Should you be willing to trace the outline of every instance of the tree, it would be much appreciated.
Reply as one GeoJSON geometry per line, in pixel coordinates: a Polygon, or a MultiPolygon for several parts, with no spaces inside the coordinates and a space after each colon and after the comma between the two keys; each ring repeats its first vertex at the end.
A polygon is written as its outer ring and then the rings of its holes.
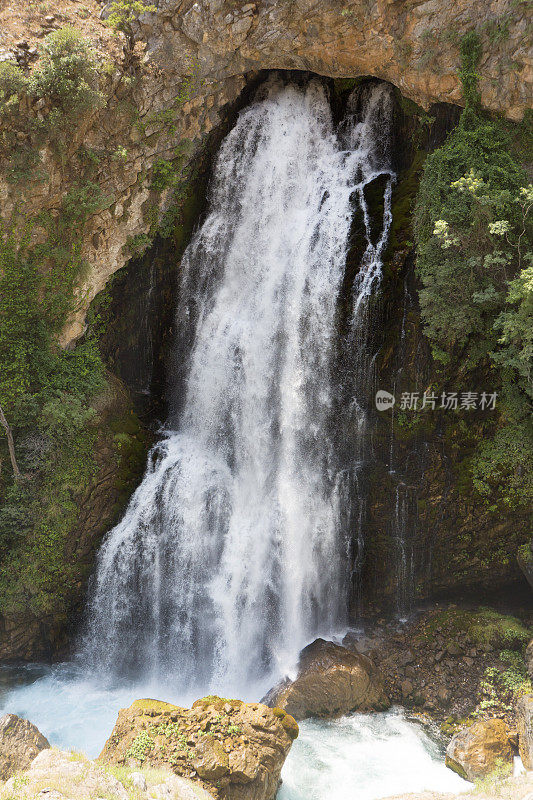
{"type": "Polygon", "coordinates": [[[3,411],[1,404],[0,406],[0,424],[4,427],[6,434],[8,445],[9,453],[15,479],[19,480],[22,476],[17,463],[14,442],[12,431],[3,411]]]}
{"type": "Polygon", "coordinates": [[[141,14],[156,11],[155,6],[146,4],[140,0],[113,0],[109,8],[109,13],[107,17],[107,24],[114,29],[120,31],[126,36],[128,48],[131,52],[135,44],[134,24],[141,14]]]}

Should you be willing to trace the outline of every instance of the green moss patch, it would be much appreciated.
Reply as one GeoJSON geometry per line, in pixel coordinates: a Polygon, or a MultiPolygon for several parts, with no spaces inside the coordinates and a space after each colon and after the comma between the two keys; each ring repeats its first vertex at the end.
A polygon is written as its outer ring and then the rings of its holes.
{"type": "Polygon", "coordinates": [[[424,634],[425,638],[430,639],[438,632],[446,639],[454,641],[458,634],[464,634],[477,646],[490,646],[496,649],[520,650],[525,648],[532,637],[533,632],[515,617],[502,614],[494,610],[481,607],[477,610],[470,610],[455,608],[448,608],[437,613],[428,621],[424,634]]]}

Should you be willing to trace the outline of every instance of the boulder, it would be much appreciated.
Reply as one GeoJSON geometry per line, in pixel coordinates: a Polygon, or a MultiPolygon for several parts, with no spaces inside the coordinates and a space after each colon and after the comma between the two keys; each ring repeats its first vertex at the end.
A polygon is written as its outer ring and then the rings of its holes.
{"type": "Polygon", "coordinates": [[[519,699],[516,707],[518,736],[518,743],[519,753],[526,770],[533,770],[533,695],[525,695],[519,699]]]}
{"type": "Polygon", "coordinates": [[[6,714],[0,718],[0,780],[5,780],[11,776],[17,771],[27,769],[39,753],[44,750],[50,748],[49,742],[32,723],[13,714],[6,714]]]}
{"type": "Polygon", "coordinates": [[[0,792],[0,800],[93,800],[140,800],[145,797],[154,800],[213,800],[215,796],[196,783],[163,770],[143,772],[122,770],[120,780],[103,766],[90,761],[80,754],[55,750],[46,750],[37,756],[25,773],[9,779],[0,792]]]}
{"type": "Polygon", "coordinates": [[[408,678],[402,682],[401,687],[402,698],[406,699],[412,695],[414,690],[412,682],[408,678]]]}
{"type": "Polygon", "coordinates": [[[216,781],[229,772],[229,756],[221,742],[213,736],[208,735],[203,737],[197,744],[195,748],[192,763],[200,778],[210,781],[216,781]]]}
{"type": "Polygon", "coordinates": [[[509,737],[509,731],[505,722],[499,718],[479,721],[455,734],[447,747],[446,756],[446,766],[467,780],[472,781],[487,776],[496,769],[503,766],[512,766],[513,755],[509,737]]]}
{"type": "Polygon", "coordinates": [[[293,681],[287,680],[270,691],[264,700],[270,706],[282,709],[299,721],[311,717],[335,717],[355,711],[383,710],[390,705],[383,687],[383,681],[378,671],[369,658],[332,642],[318,639],[300,652],[297,678],[293,681]]]}
{"type": "Polygon", "coordinates": [[[292,744],[298,733],[298,726],[294,719],[282,709],[272,709],[260,703],[248,703],[211,696],[197,701],[188,709],[153,700],[138,700],[128,708],[121,710],[112,733],[98,759],[98,763],[136,768],[151,767],[167,769],[180,778],[191,781],[192,785],[222,800],[272,800],[278,788],[281,769],[292,744]]]}
{"type": "Polygon", "coordinates": [[[47,800],[93,800],[104,797],[108,800],[128,800],[131,796],[121,782],[98,766],[79,755],[50,749],[41,752],[33,761],[22,777],[12,777],[5,785],[0,793],[1,800],[33,800],[37,797],[47,800]]]}

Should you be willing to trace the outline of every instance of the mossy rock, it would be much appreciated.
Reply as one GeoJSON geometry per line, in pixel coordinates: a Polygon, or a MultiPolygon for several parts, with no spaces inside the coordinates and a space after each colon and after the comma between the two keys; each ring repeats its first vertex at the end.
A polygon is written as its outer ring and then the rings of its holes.
{"type": "Polygon", "coordinates": [[[210,695],[193,702],[192,709],[199,706],[204,707],[213,706],[218,711],[222,710],[227,703],[234,709],[236,709],[244,703],[237,699],[227,699],[214,695],[210,695]]]}
{"type": "Polygon", "coordinates": [[[495,648],[520,650],[526,647],[532,636],[531,630],[515,617],[499,613],[492,609],[481,607],[477,610],[470,610],[455,608],[449,608],[435,614],[429,622],[425,632],[426,638],[432,638],[440,627],[443,636],[453,639],[460,634],[465,634],[476,646],[490,646],[495,648]]]}
{"type": "Polygon", "coordinates": [[[275,707],[271,709],[275,717],[280,719],[282,725],[285,731],[289,736],[293,740],[297,738],[299,734],[299,728],[298,724],[294,718],[279,707],[275,707]]]}
{"type": "Polygon", "coordinates": [[[169,714],[172,712],[183,710],[179,706],[162,701],[147,698],[145,699],[137,699],[129,708],[141,711],[144,715],[151,716],[156,716],[162,714],[169,714]]]}

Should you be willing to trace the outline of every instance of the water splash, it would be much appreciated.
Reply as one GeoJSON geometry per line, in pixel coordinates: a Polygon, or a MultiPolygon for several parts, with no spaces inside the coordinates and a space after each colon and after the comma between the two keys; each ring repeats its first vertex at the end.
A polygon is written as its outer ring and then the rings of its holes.
{"type": "Polygon", "coordinates": [[[365,358],[354,371],[351,463],[339,456],[338,403],[342,381],[335,358],[336,323],[354,204],[362,213],[365,248],[351,294],[350,341],[363,348],[368,298],[380,278],[382,253],[390,223],[391,176],[386,139],[390,130],[391,94],[386,84],[374,84],[357,93],[339,133],[335,133],[325,88],[315,79],[304,90],[271,78],[223,142],[217,159],[208,216],[186,251],[178,293],[175,406],[170,429],[150,455],[146,473],[121,522],[107,535],[98,557],[82,659],[101,670],[177,680],[182,686],[240,691],[260,676],[287,671],[299,650],[312,636],[343,623],[348,589],[351,532],[345,522],[360,512],[346,509],[363,501],[349,490],[356,481],[366,414],[357,393],[365,358]],[[385,175],[384,211],[380,234],[374,236],[364,186],[385,175]]]}
{"type": "Polygon", "coordinates": [[[445,767],[441,747],[430,737],[428,729],[406,720],[402,712],[394,711],[367,715],[356,714],[333,721],[306,720],[300,724],[300,735],[294,743],[282,772],[282,786],[277,796],[278,800],[375,800],[393,795],[430,790],[444,792],[462,792],[473,786],[445,767]]]}

